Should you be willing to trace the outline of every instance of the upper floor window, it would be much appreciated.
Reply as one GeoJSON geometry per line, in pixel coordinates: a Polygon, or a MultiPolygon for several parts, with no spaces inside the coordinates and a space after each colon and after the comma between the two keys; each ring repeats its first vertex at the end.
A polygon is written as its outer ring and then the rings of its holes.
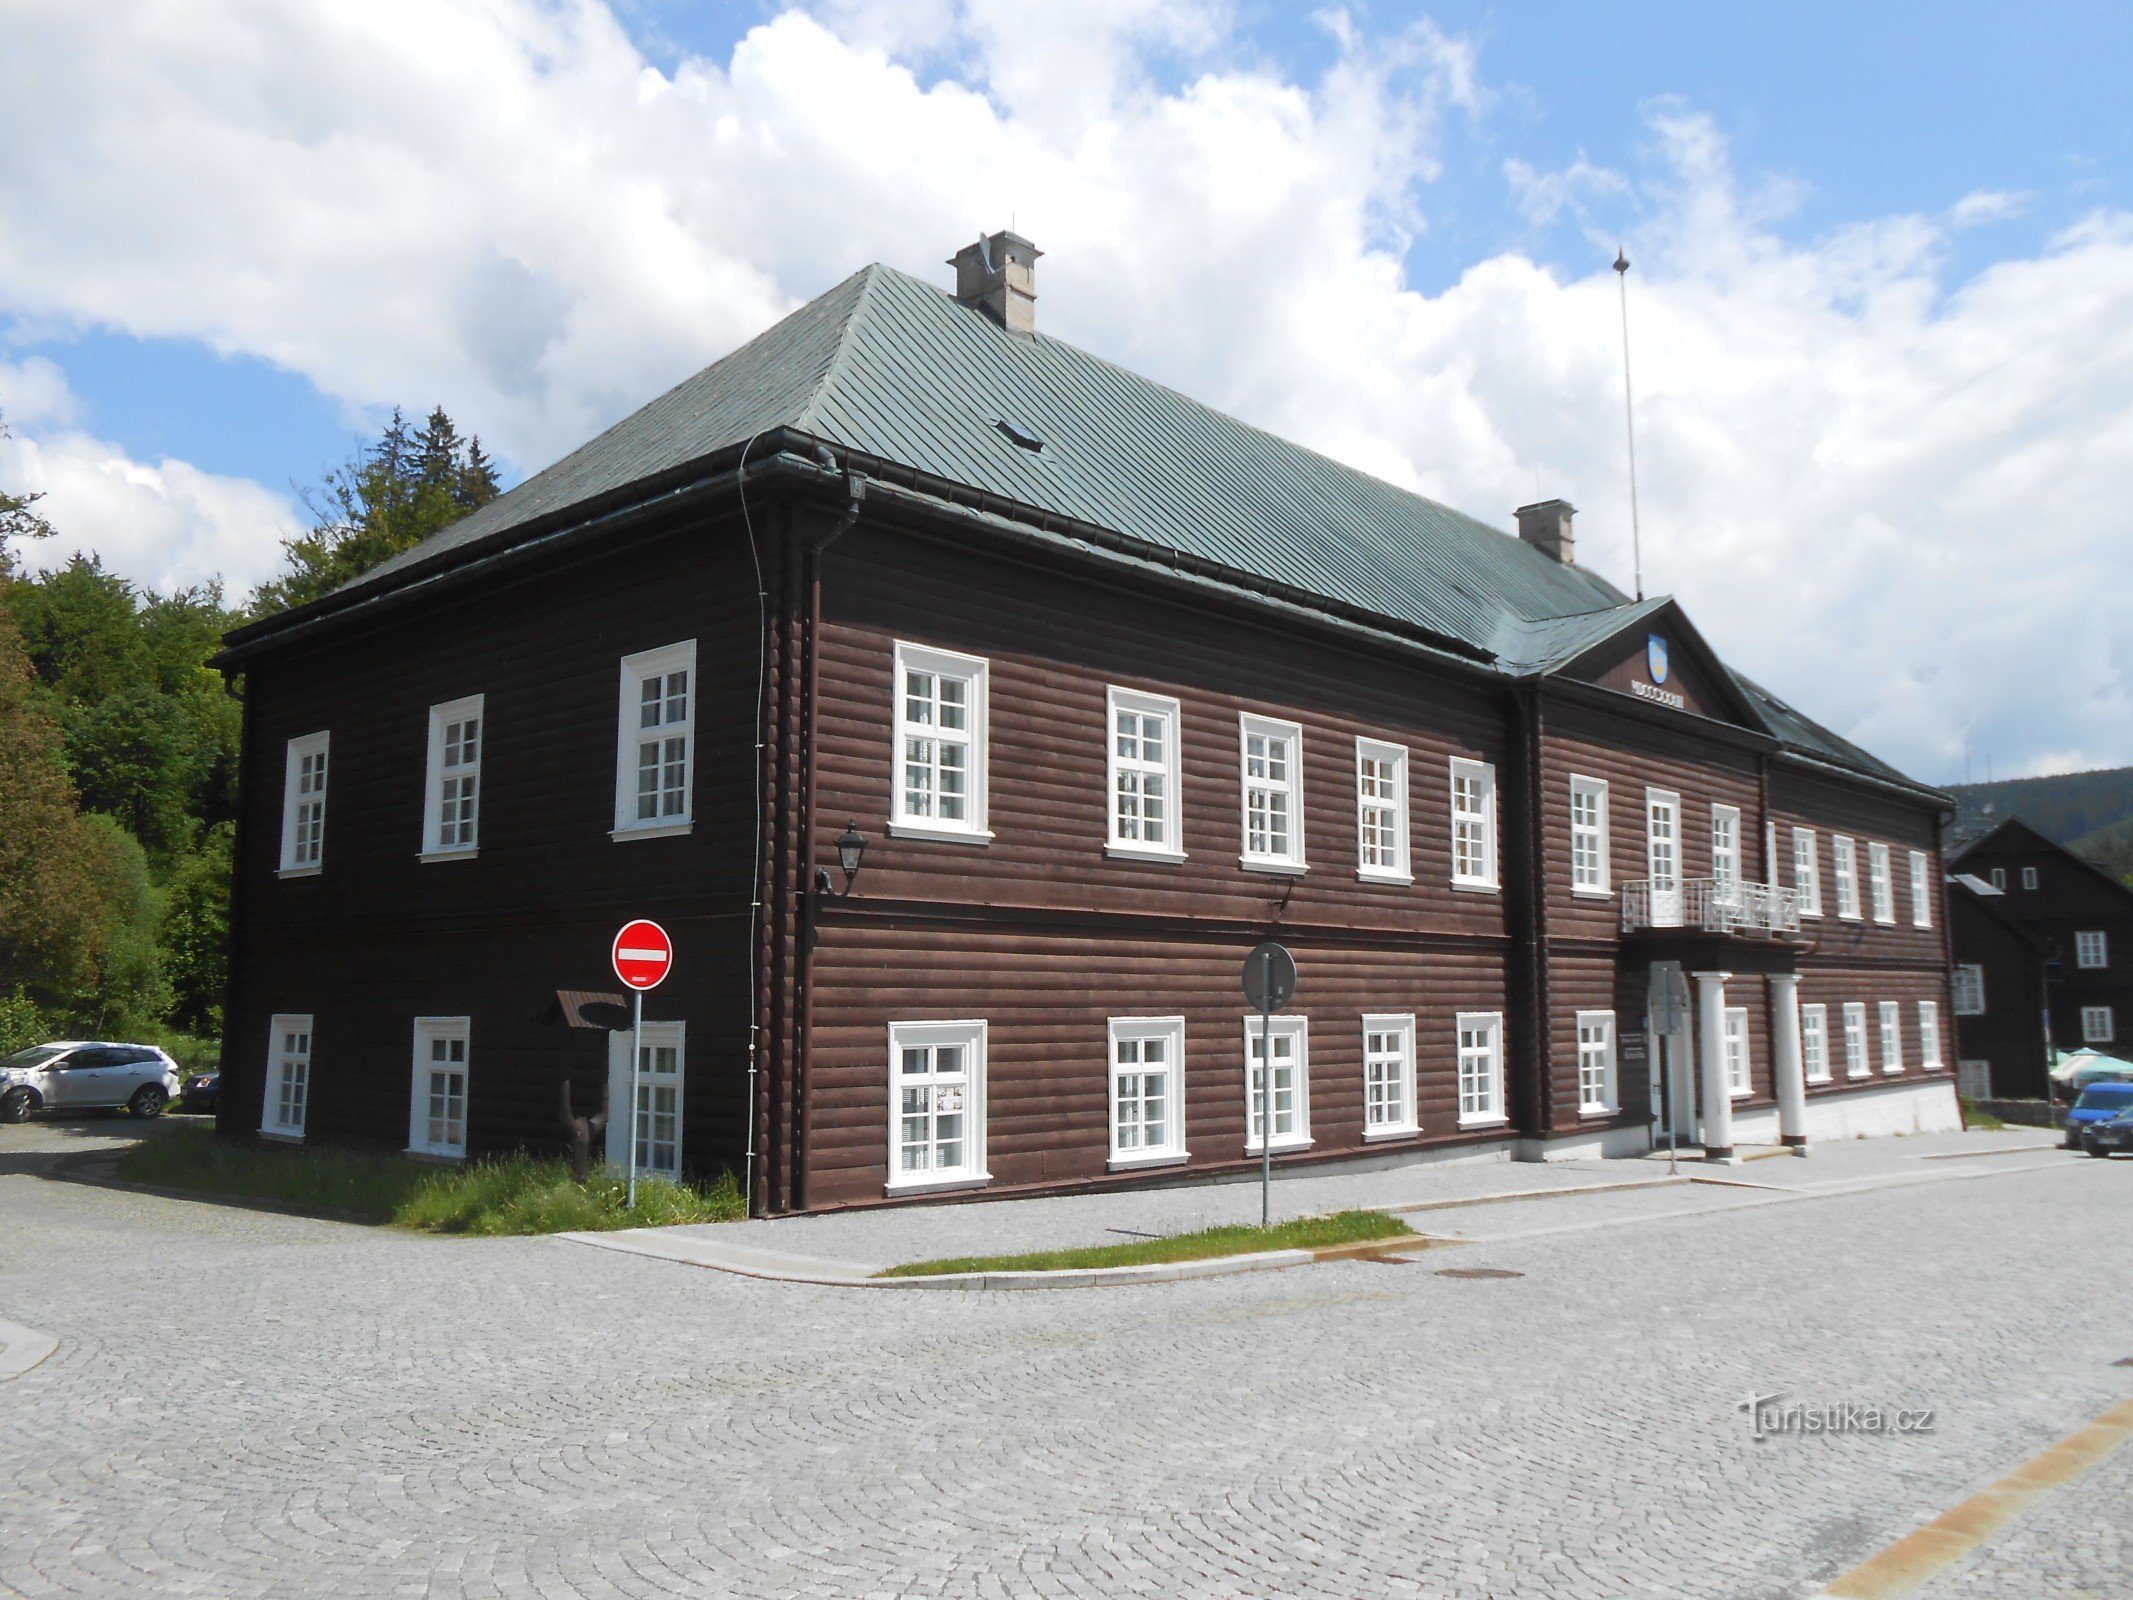
{"type": "Polygon", "coordinates": [[[1725,1009],[1723,1020],[1724,1032],[1723,1036],[1724,1058],[1729,1097],[1736,1098],[1747,1096],[1752,1092],[1749,1053],[1748,1014],[1746,1008],[1730,1007],[1725,1009]]]}
{"type": "Polygon", "coordinates": [[[1679,796],[1671,792],[1648,788],[1647,793],[1647,828],[1648,874],[1653,892],[1676,890],[1680,884],[1679,796]]]}
{"type": "Polygon", "coordinates": [[[485,697],[476,695],[430,708],[423,851],[424,859],[472,854],[478,849],[478,808],[485,697]]]}
{"type": "Polygon", "coordinates": [[[1363,1017],[1363,1046],[1365,1105],[1364,1135],[1367,1140],[1417,1132],[1415,1077],[1415,1018],[1410,1014],[1363,1017]]]}
{"type": "Polygon", "coordinates": [[[1454,757],[1450,762],[1453,881],[1455,886],[1494,889],[1497,885],[1496,816],[1495,772],[1492,764],[1454,757]]]}
{"type": "Polygon", "coordinates": [[[1247,1152],[1260,1152],[1268,1121],[1269,1076],[1271,1095],[1272,1147],[1277,1150],[1310,1145],[1308,1083],[1308,1032],[1305,1018],[1276,1016],[1268,1021],[1259,1017],[1246,1017],[1247,1152]]]}
{"type": "Polygon", "coordinates": [[[1407,752],[1403,746],[1360,738],[1356,739],[1359,876],[1368,879],[1405,883],[1412,882],[1409,854],[1407,752]]]}
{"type": "Polygon", "coordinates": [[[327,787],[330,733],[323,731],[290,740],[287,747],[280,870],[283,875],[311,874],[321,870],[327,787]]]}
{"type": "Polygon", "coordinates": [[[1576,1013],[1579,1108],[1582,1114],[1606,1114],[1616,1110],[1615,1064],[1615,1019],[1612,1010],[1591,1010],[1576,1013]]]}
{"type": "Polygon", "coordinates": [[[1914,850],[1909,852],[1909,864],[1912,924],[1916,927],[1924,928],[1932,925],[1932,899],[1933,879],[1928,852],[1914,850]]]}
{"type": "Polygon", "coordinates": [[[1827,1082],[1831,1077],[1826,1005],[1817,1003],[1800,1006],[1801,1052],[1804,1078],[1810,1082],[1827,1082]]]}
{"type": "Polygon", "coordinates": [[[1109,1024],[1111,1059],[1111,1162],[1114,1167],[1184,1159],[1182,1083],[1185,1023],[1182,1017],[1112,1019],[1109,1024]]]}
{"type": "Polygon", "coordinates": [[[1462,1013],[1456,1019],[1459,1122],[1464,1126],[1505,1120],[1502,1045],[1502,1017],[1500,1013],[1462,1013]]]}
{"type": "Polygon", "coordinates": [[[1812,829],[1795,827],[1792,833],[1793,855],[1793,879],[1801,916],[1816,917],[1822,916],[1817,838],[1812,829]]]}
{"type": "Polygon", "coordinates": [[[2004,868],[1994,867],[1989,870],[1989,881],[1995,890],[2004,891],[2006,887],[2006,873],[2004,868]]]}
{"type": "Polygon", "coordinates": [[[2115,1021],[2113,1008],[2109,1006],[2086,1006],[2081,1009],[2082,1027],[2084,1042],[2091,1044],[2111,1043],[2115,1041],[2115,1021]]]}
{"type": "Polygon", "coordinates": [[[1879,1013],[1882,1066],[1883,1073],[1900,1073],[1903,1069],[1903,1058],[1901,1034],[1901,1007],[1899,1003],[1884,1001],[1879,1004],[1879,1013]]]}
{"type": "Polygon", "coordinates": [[[2026,891],[2036,890],[2039,886],[2039,875],[2037,867],[2026,866],[2021,869],[2021,887],[2026,891]]]}
{"type": "Polygon", "coordinates": [[[270,1020],[270,1049],[260,1132],[290,1138],[302,1138],[305,1131],[308,1101],[308,1078],[311,1055],[312,1018],[308,1015],[274,1015],[270,1020]]]}
{"type": "Polygon", "coordinates": [[[1243,713],[1240,717],[1242,864],[1248,867],[1301,871],[1305,866],[1302,829],[1301,734],[1300,726],[1243,713]]]}
{"type": "Polygon", "coordinates": [[[1895,920],[1895,908],[1891,852],[1887,843],[1873,842],[1868,845],[1873,919],[1878,923],[1893,924],[1895,920]]]}
{"type": "Polygon", "coordinates": [[[1570,780],[1571,885],[1574,893],[1604,895],[1610,890],[1609,812],[1609,785],[1603,780],[1573,775],[1570,780]]]}
{"type": "Polygon", "coordinates": [[[1110,734],[1108,757],[1110,800],[1109,846],[1112,852],[1179,862],[1185,859],[1180,832],[1179,748],[1180,706],[1177,700],[1113,686],[1107,691],[1110,734]]]}
{"type": "Polygon", "coordinates": [[[469,1019],[465,1017],[416,1019],[411,1092],[409,1151],[431,1155],[460,1157],[466,1154],[469,1087],[469,1019]]]}
{"type": "Polygon", "coordinates": [[[691,640],[625,657],[621,660],[614,837],[653,836],[685,832],[692,826],[694,686],[696,642],[691,640]]]}
{"type": "Polygon", "coordinates": [[[1923,1070],[1938,1070],[1942,1067],[1939,1014],[1937,1002],[1919,1001],[1917,1007],[1921,1060],[1923,1070]]]}
{"type": "Polygon", "coordinates": [[[1735,806],[1713,805],[1711,817],[1711,842],[1712,878],[1722,889],[1738,885],[1741,877],[1740,810],[1735,806]]]}
{"type": "Polygon", "coordinates": [[[1868,1056],[1866,1006],[1861,1002],[1846,1002],[1843,1007],[1843,1023],[1847,1072],[1850,1077],[1867,1077],[1871,1070],[1868,1056]]]}
{"type": "Polygon", "coordinates": [[[1766,820],[1764,829],[1763,856],[1764,880],[1769,887],[1776,888],[1780,883],[1778,856],[1778,830],[1776,822],[1766,820]]]}
{"type": "Polygon", "coordinates": [[[1963,964],[1955,967],[1953,974],[1953,1002],[1956,1015],[1982,1015],[1986,1010],[1984,970],[1980,964],[1963,964]]]}
{"type": "Polygon", "coordinates": [[[895,780],[893,785],[891,831],[899,834],[963,840],[987,839],[987,775],[988,661],[900,642],[895,645],[895,780]]]}
{"type": "Polygon", "coordinates": [[[2077,967],[2085,969],[2100,969],[2107,966],[2107,933],[2100,930],[2084,930],[2076,933],[2077,967]]]}
{"type": "Polygon", "coordinates": [[[1856,847],[1852,838],[1840,835],[1832,835],[1833,859],[1837,897],[1837,914],[1841,919],[1858,920],[1861,914],[1856,847]]]}

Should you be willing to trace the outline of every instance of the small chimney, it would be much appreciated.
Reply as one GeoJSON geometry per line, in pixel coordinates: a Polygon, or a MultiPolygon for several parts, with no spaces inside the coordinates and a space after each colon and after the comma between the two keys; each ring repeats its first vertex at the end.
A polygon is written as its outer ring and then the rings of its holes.
{"type": "Polygon", "coordinates": [[[1553,499],[1517,508],[1516,514],[1520,538],[1562,565],[1574,565],[1574,538],[1572,528],[1575,508],[1563,499],[1553,499]]]}
{"type": "Polygon", "coordinates": [[[1035,330],[1035,261],[1042,253],[1030,241],[1012,232],[1001,230],[961,249],[949,262],[956,268],[956,300],[982,311],[1011,332],[1033,334],[1035,330]]]}

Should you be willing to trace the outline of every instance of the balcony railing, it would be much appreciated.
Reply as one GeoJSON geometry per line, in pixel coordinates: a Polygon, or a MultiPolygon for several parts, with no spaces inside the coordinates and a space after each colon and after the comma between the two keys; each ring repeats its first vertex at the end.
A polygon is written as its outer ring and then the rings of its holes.
{"type": "Polygon", "coordinates": [[[1690,928],[1720,934],[1797,934],[1800,924],[1796,890],[1745,882],[1698,878],[1655,887],[1652,880],[1633,880],[1622,885],[1622,929],[1627,932],[1649,929],[1690,928]]]}

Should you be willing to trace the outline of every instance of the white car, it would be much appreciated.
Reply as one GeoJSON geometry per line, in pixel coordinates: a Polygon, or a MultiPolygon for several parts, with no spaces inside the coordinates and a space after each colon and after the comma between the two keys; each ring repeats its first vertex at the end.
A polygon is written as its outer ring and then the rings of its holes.
{"type": "Polygon", "coordinates": [[[137,1117],[157,1118],[181,1088],[181,1077],[173,1059],[158,1047],[105,1041],[58,1041],[26,1048],[0,1060],[0,1122],[20,1123],[36,1110],[63,1111],[124,1107],[137,1117]]]}

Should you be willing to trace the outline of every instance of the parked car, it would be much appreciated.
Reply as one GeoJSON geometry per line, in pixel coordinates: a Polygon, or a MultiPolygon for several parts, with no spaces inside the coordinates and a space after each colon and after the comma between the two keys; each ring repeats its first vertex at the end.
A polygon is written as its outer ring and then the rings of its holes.
{"type": "Polygon", "coordinates": [[[124,1107],[137,1117],[159,1117],[182,1084],[175,1061],[158,1047],[107,1041],[57,1041],[23,1049],[0,1060],[0,1122],[19,1123],[38,1110],[65,1111],[124,1107]]]}
{"type": "Polygon", "coordinates": [[[178,1110],[212,1114],[216,1108],[220,1074],[218,1069],[198,1074],[185,1082],[178,1100],[178,1110]]]}
{"type": "Polygon", "coordinates": [[[2127,1109],[2103,1121],[2093,1121],[2084,1125],[2081,1136],[2083,1147],[2091,1157],[2105,1158],[2114,1153],[2124,1152],[2133,1153],[2133,1109],[2127,1109]]]}
{"type": "Polygon", "coordinates": [[[2065,1146],[2070,1149],[2083,1149],[2082,1132],[2089,1124],[2107,1121],[2133,1107],[2133,1083],[2121,1082],[2093,1083],[2082,1091],[2067,1114],[2065,1146]]]}

